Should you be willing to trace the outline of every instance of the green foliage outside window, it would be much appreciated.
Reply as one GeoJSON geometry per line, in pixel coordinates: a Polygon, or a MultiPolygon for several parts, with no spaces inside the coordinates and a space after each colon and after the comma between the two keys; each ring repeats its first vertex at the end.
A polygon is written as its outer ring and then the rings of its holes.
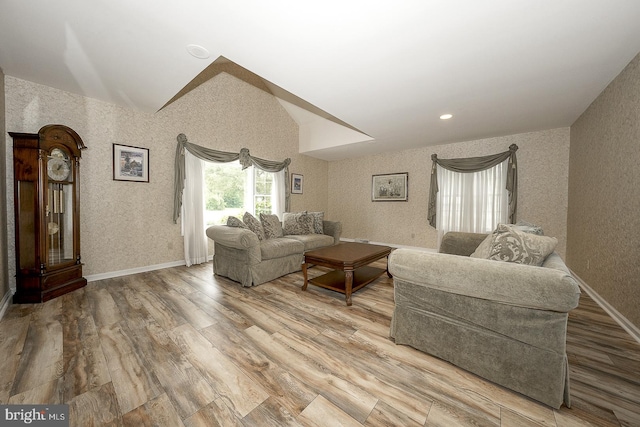
{"type": "Polygon", "coordinates": [[[244,199],[245,175],[243,171],[238,167],[231,167],[225,164],[208,164],[205,170],[205,202],[206,210],[211,211],[222,210],[230,208],[242,208],[244,199]]]}
{"type": "MultiPolygon", "coordinates": [[[[205,221],[207,225],[216,224],[225,224],[228,217],[233,216],[241,218],[246,209],[244,205],[247,174],[243,171],[238,163],[207,163],[205,167],[205,221]]],[[[255,168],[253,178],[254,182],[253,191],[254,210],[253,214],[258,218],[260,213],[270,214],[272,210],[271,194],[273,182],[273,174],[255,168]]]]}

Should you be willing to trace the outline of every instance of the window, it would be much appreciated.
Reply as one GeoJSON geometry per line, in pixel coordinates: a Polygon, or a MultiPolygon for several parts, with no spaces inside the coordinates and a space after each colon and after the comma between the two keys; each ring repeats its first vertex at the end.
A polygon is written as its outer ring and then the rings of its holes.
{"type": "Polygon", "coordinates": [[[467,173],[454,172],[441,167],[437,168],[439,190],[437,202],[437,228],[440,236],[449,231],[460,231],[482,233],[491,232],[500,223],[508,223],[509,213],[508,200],[509,196],[506,187],[508,161],[504,161],[493,167],[482,171],[467,173]]]}
{"type": "Polygon", "coordinates": [[[274,186],[274,174],[251,166],[243,171],[238,161],[227,163],[204,162],[205,222],[205,226],[225,224],[229,216],[241,217],[246,210],[258,218],[260,213],[272,214],[272,202],[274,186]]]}
{"type": "Polygon", "coordinates": [[[224,152],[188,143],[184,134],[179,134],[175,163],[174,223],[181,216],[184,241],[185,264],[189,266],[207,261],[209,244],[205,231],[208,225],[223,224],[230,215],[239,215],[246,211],[254,213],[269,212],[276,215],[281,219],[288,202],[286,187],[289,159],[282,162],[276,162],[251,156],[248,149],[243,148],[239,153],[224,152]],[[230,165],[230,169],[224,167],[226,163],[233,162],[233,159],[241,159],[244,165],[253,165],[261,170],[274,171],[266,173],[247,168],[244,173],[238,163],[230,165]]]}
{"type": "Polygon", "coordinates": [[[272,214],[272,204],[273,174],[256,168],[252,167],[253,171],[250,175],[253,179],[252,183],[248,186],[253,189],[253,211],[255,216],[258,218],[260,213],[268,214],[272,214]]]}

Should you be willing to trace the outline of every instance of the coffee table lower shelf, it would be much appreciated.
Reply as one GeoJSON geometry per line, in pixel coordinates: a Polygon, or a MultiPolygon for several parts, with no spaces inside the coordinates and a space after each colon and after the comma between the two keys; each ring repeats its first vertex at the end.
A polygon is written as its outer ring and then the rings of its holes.
{"type": "MultiPolygon", "coordinates": [[[[308,282],[316,286],[336,291],[345,294],[347,293],[346,287],[345,272],[340,270],[334,270],[312,279],[309,279],[308,282]]],[[[351,291],[354,292],[365,286],[375,280],[387,271],[384,269],[368,266],[364,266],[353,271],[353,282],[351,291]]]]}

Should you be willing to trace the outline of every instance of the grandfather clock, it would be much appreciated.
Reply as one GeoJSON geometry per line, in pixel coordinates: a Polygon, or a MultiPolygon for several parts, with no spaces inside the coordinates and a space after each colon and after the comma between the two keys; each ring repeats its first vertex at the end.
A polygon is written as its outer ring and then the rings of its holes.
{"type": "Polygon", "coordinates": [[[79,191],[79,162],[84,143],[75,131],[63,125],[46,125],[36,134],[9,132],[13,139],[16,272],[16,292],[13,298],[13,303],[37,303],[46,301],[86,285],[87,281],[83,276],[80,252],[79,191]]]}

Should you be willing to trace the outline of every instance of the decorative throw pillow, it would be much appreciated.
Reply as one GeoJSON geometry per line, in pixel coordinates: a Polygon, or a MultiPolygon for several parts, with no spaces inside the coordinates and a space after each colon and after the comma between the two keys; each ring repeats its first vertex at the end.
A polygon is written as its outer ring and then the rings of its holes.
{"type": "Polygon", "coordinates": [[[241,220],[238,218],[233,216],[229,216],[227,220],[227,226],[236,227],[241,228],[248,229],[247,225],[241,220]]]}
{"type": "Polygon", "coordinates": [[[313,217],[306,212],[301,212],[299,213],[284,213],[283,218],[283,229],[284,235],[300,235],[313,234],[313,217]]]}
{"type": "Polygon", "coordinates": [[[469,257],[488,259],[494,236],[492,232],[484,239],[476,249],[469,257]]]}
{"type": "Polygon", "coordinates": [[[539,235],[544,235],[543,229],[539,226],[528,222],[526,221],[520,220],[514,225],[520,230],[529,233],[539,235]]]}
{"type": "Polygon", "coordinates": [[[265,240],[265,236],[263,228],[262,223],[247,211],[243,216],[243,221],[249,229],[255,233],[258,236],[259,240],[265,240]]]}
{"type": "Polygon", "coordinates": [[[497,228],[494,232],[488,259],[532,265],[541,266],[548,255],[552,253],[557,244],[557,239],[552,237],[541,236],[534,234],[523,232],[513,225],[503,224],[499,224],[497,228]]]}
{"type": "Polygon", "coordinates": [[[283,237],[283,231],[282,226],[279,219],[277,215],[273,214],[268,214],[260,213],[260,221],[262,225],[265,235],[266,239],[276,238],[283,237]]]}
{"type": "Polygon", "coordinates": [[[324,212],[308,212],[309,215],[312,216],[313,220],[313,232],[316,234],[324,234],[323,226],[324,216],[324,212]]]}

